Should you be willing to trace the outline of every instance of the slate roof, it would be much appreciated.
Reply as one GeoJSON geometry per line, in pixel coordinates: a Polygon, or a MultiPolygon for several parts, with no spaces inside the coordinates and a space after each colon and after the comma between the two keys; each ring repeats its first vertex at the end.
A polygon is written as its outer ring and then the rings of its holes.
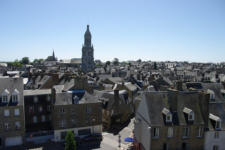
{"type": "Polygon", "coordinates": [[[97,96],[96,95],[92,95],[87,92],[86,91],[84,95],[79,102],[80,103],[96,103],[100,102],[97,96]]]}
{"type": "Polygon", "coordinates": [[[166,91],[156,92],[153,91],[149,92],[143,92],[142,99],[137,111],[138,114],[142,115],[149,124],[153,126],[166,126],[165,119],[162,112],[165,108],[169,110],[172,114],[172,124],[177,125],[188,125],[189,123],[183,111],[185,107],[190,109],[194,111],[195,117],[193,124],[203,125],[204,123],[202,115],[200,111],[200,107],[198,103],[199,101],[199,94],[201,93],[195,92],[178,92],[166,91]]]}
{"type": "Polygon", "coordinates": [[[138,87],[134,84],[133,84],[130,82],[126,82],[124,85],[128,90],[133,91],[133,92],[138,90],[138,87]]]}
{"type": "Polygon", "coordinates": [[[56,93],[56,97],[54,103],[54,105],[68,105],[72,104],[72,93],[66,92],[62,92],[60,93],[56,93]]]}
{"type": "MultiPolygon", "coordinates": [[[[117,107],[118,103],[117,105],[115,99],[114,91],[110,90],[112,91],[99,91],[95,90],[94,92],[96,96],[97,96],[99,101],[103,103],[103,107],[106,109],[110,110],[116,107],[117,107]]],[[[124,100],[124,93],[126,96],[127,92],[126,90],[120,90],[119,93],[119,98],[116,100],[120,101],[124,100]]]]}

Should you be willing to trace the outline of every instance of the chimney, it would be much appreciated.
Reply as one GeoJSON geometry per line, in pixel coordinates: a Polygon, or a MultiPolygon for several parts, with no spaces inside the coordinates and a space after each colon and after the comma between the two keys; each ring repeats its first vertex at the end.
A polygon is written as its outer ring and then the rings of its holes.
{"type": "Polygon", "coordinates": [[[117,106],[119,104],[118,100],[119,102],[119,89],[118,84],[115,84],[113,89],[114,93],[114,97],[115,103],[117,106]]]}
{"type": "Polygon", "coordinates": [[[176,84],[176,89],[179,91],[183,91],[183,85],[182,81],[177,81],[176,84]]]}
{"type": "Polygon", "coordinates": [[[209,94],[201,92],[199,94],[199,104],[201,113],[203,117],[203,119],[205,123],[205,128],[208,128],[208,123],[209,109],[209,98],[210,98],[209,94]]]}
{"type": "Polygon", "coordinates": [[[170,108],[171,111],[173,112],[177,112],[177,103],[179,102],[177,102],[179,91],[173,90],[168,90],[168,101],[170,108]]]}

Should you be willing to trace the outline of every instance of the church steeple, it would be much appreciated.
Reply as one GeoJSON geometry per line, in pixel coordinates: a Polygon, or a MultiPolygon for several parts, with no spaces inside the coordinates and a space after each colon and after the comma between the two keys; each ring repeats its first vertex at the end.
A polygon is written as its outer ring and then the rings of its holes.
{"type": "Polygon", "coordinates": [[[52,56],[55,61],[55,55],[54,50],[53,48],[53,52],[52,56]]]}
{"type": "Polygon", "coordinates": [[[90,48],[91,44],[91,34],[89,29],[89,25],[87,25],[87,27],[86,31],[84,35],[84,44],[85,46],[89,46],[90,48]]]}
{"type": "Polygon", "coordinates": [[[95,66],[94,59],[94,49],[91,42],[91,34],[89,29],[89,25],[87,25],[87,27],[86,31],[84,35],[84,44],[82,48],[82,71],[86,73],[89,72],[94,71],[95,66]]]}

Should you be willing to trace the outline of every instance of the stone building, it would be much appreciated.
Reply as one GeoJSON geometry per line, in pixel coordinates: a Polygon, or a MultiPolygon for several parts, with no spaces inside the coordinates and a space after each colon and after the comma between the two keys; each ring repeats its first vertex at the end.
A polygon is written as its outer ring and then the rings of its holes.
{"type": "Polygon", "coordinates": [[[37,89],[35,90],[24,90],[24,101],[25,121],[25,127],[26,129],[25,134],[25,138],[26,142],[30,142],[39,144],[42,143],[46,142],[50,139],[53,138],[53,134],[51,120],[51,106],[52,102],[51,95],[51,89],[37,89]]]}
{"type": "Polygon", "coordinates": [[[56,85],[53,89],[53,97],[54,101],[52,107],[52,120],[53,127],[54,133],[54,141],[63,141],[65,140],[66,132],[69,131],[73,131],[76,137],[84,138],[86,136],[99,134],[100,136],[102,132],[102,120],[101,103],[97,101],[97,99],[91,95],[90,96],[87,92],[80,100],[80,91],[75,90],[66,92],[61,90],[59,86],[57,88],[56,85]]]}
{"type": "Polygon", "coordinates": [[[225,149],[225,143],[224,145],[225,137],[225,103],[218,102],[216,103],[210,103],[209,108],[209,116],[208,127],[208,131],[205,132],[205,139],[204,146],[204,150],[221,150],[225,149]]]}
{"type": "Polygon", "coordinates": [[[94,59],[94,50],[91,40],[91,34],[89,30],[89,25],[87,25],[87,29],[84,35],[84,44],[82,48],[82,71],[86,73],[87,72],[95,71],[94,70],[95,66],[94,59]]]}
{"type": "Polygon", "coordinates": [[[209,110],[208,112],[209,95],[203,93],[197,92],[190,92],[164,91],[158,92],[152,91],[154,92],[144,92],[142,100],[140,104],[136,113],[135,122],[135,127],[134,131],[136,148],[140,150],[204,150],[204,134],[208,127],[208,118],[209,110]]]}
{"type": "Polygon", "coordinates": [[[14,77],[13,78],[9,77],[1,77],[0,80],[0,132],[0,148],[6,149],[9,147],[22,145],[24,142],[24,136],[25,126],[24,122],[25,122],[24,118],[23,89],[23,80],[22,78],[14,77]]]}

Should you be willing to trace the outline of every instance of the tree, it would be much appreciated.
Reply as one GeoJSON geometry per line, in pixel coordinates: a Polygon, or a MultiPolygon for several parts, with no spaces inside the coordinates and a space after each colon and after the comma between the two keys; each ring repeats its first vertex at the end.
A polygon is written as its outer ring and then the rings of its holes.
{"type": "Polygon", "coordinates": [[[33,64],[40,64],[43,60],[44,59],[34,59],[33,64]]]}
{"type": "Polygon", "coordinates": [[[111,62],[110,61],[106,61],[106,66],[110,65],[111,62]]]}
{"type": "Polygon", "coordinates": [[[154,69],[157,70],[157,64],[158,63],[154,62],[154,69]]]}
{"type": "Polygon", "coordinates": [[[23,57],[21,61],[21,64],[29,64],[29,62],[30,62],[28,57],[23,57]]]}
{"type": "Polygon", "coordinates": [[[140,59],[138,59],[137,62],[140,63],[143,61],[140,59]]]}
{"type": "Polygon", "coordinates": [[[71,131],[67,131],[66,140],[65,146],[65,150],[76,150],[76,143],[74,139],[74,133],[71,131]]]}
{"type": "Polygon", "coordinates": [[[8,64],[9,66],[17,68],[22,66],[22,65],[17,59],[13,62],[8,62],[8,64]]]}
{"type": "Polygon", "coordinates": [[[114,58],[113,63],[113,65],[118,65],[119,63],[119,59],[118,58],[114,58]]]}

